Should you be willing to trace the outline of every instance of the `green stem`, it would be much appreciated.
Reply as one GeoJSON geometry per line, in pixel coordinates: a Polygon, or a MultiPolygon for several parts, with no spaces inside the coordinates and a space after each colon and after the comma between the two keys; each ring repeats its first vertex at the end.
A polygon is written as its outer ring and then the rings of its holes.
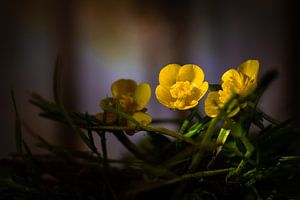
{"type": "Polygon", "coordinates": [[[195,170],[202,158],[202,156],[203,154],[199,152],[198,152],[192,157],[192,161],[190,165],[189,166],[188,170],[191,171],[191,172],[195,170]]]}
{"type": "MultiPolygon", "coordinates": [[[[106,131],[104,130],[96,132],[99,134],[101,142],[101,146],[103,154],[104,162],[104,167],[107,172],[108,170],[109,165],[107,160],[108,158],[107,148],[106,141],[106,131]]],[[[108,112],[104,111],[103,118],[103,124],[106,125],[107,121],[107,113],[108,112]]]]}
{"type": "Polygon", "coordinates": [[[15,112],[15,140],[17,153],[22,155],[23,154],[22,143],[22,131],[21,120],[18,109],[16,103],[15,97],[13,89],[11,89],[11,96],[13,104],[13,105],[15,112]]]}
{"type": "MultiPolygon", "coordinates": [[[[233,101],[237,96],[236,94],[234,95],[232,95],[232,96],[227,102],[224,106],[219,112],[217,116],[211,120],[207,130],[200,144],[201,148],[202,147],[209,144],[211,141],[212,136],[214,135],[217,123],[221,120],[222,117],[227,117],[227,110],[231,108],[229,108],[230,106],[233,111],[235,108],[234,106],[233,108],[231,104],[233,101]]],[[[199,151],[198,153],[194,155],[191,163],[189,167],[189,169],[190,171],[194,171],[198,165],[202,158],[205,152],[206,151],[199,151]]],[[[238,105],[233,105],[236,106],[238,105]]]]}
{"type": "Polygon", "coordinates": [[[97,151],[97,150],[91,143],[89,139],[81,130],[75,123],[70,115],[66,109],[61,99],[60,95],[62,72],[62,68],[63,66],[61,58],[59,57],[56,62],[55,67],[53,78],[53,93],[55,101],[59,110],[59,111],[68,124],[74,131],[83,141],[94,153],[99,154],[97,151]]]}
{"type": "Polygon", "coordinates": [[[253,153],[254,149],[254,147],[249,140],[245,134],[242,134],[240,138],[240,139],[244,145],[247,151],[251,153],[253,153]]]}
{"type": "Polygon", "coordinates": [[[190,114],[189,114],[183,122],[179,130],[180,135],[181,134],[184,134],[186,131],[190,123],[196,114],[198,113],[198,109],[196,108],[192,110],[190,114]]]}
{"type": "Polygon", "coordinates": [[[202,141],[201,140],[201,145],[208,143],[211,139],[215,131],[216,126],[219,120],[221,120],[222,117],[227,117],[227,110],[229,109],[233,110],[239,105],[231,105],[233,101],[237,96],[236,94],[234,95],[232,95],[232,96],[226,103],[222,109],[221,109],[216,117],[212,119],[206,132],[202,141]]]}
{"type": "Polygon", "coordinates": [[[151,160],[150,160],[148,155],[147,155],[138,148],[135,144],[131,142],[127,136],[121,131],[114,131],[113,133],[116,138],[126,147],[129,152],[130,152],[139,159],[144,161],[146,162],[150,162],[151,164],[151,160]]]}
{"type": "Polygon", "coordinates": [[[103,162],[105,169],[108,169],[109,164],[108,163],[108,156],[107,149],[106,140],[106,136],[104,131],[96,131],[96,132],[100,137],[101,146],[102,150],[103,158],[103,162]]]}
{"type": "MultiPolygon", "coordinates": [[[[213,136],[217,122],[219,121],[220,115],[216,116],[218,117],[212,119],[206,132],[207,133],[205,133],[200,145],[202,147],[210,142],[212,136],[213,136]]],[[[194,171],[196,169],[202,158],[204,153],[203,151],[199,151],[193,156],[191,164],[189,166],[189,171],[194,171]]]]}
{"type": "Polygon", "coordinates": [[[194,141],[194,140],[190,138],[180,134],[177,132],[164,128],[160,127],[148,126],[140,125],[141,128],[147,131],[154,132],[161,134],[170,136],[178,139],[191,144],[194,145],[200,145],[194,141]]]}
{"type": "Polygon", "coordinates": [[[175,183],[192,179],[199,179],[204,177],[215,176],[228,173],[229,172],[235,169],[233,168],[227,168],[223,169],[211,170],[206,171],[202,171],[194,173],[188,174],[186,174],[182,176],[175,178],[166,182],[168,182],[168,184],[172,184],[175,183]]]}
{"type": "Polygon", "coordinates": [[[137,121],[130,115],[122,112],[112,107],[105,105],[104,104],[103,109],[110,112],[114,112],[118,114],[119,116],[124,118],[132,122],[136,125],[136,129],[139,129],[151,132],[155,132],[161,134],[167,135],[178,139],[194,145],[198,145],[193,139],[186,137],[177,132],[164,128],[156,127],[152,126],[148,126],[141,124],[137,121]]]}
{"type": "MultiPolygon", "coordinates": [[[[88,131],[87,129],[88,138],[90,142],[92,147],[94,150],[93,152],[96,154],[99,159],[101,159],[101,155],[100,154],[97,150],[94,140],[93,133],[92,135],[92,131],[90,128],[88,131]]],[[[91,124],[88,118],[88,113],[85,113],[86,122],[89,126],[91,124]]]]}
{"type": "Polygon", "coordinates": [[[254,151],[254,147],[249,140],[245,134],[240,134],[238,137],[242,142],[244,145],[246,149],[246,152],[244,156],[244,159],[242,159],[238,166],[232,173],[233,174],[229,174],[228,178],[229,177],[233,175],[239,175],[245,167],[252,154],[254,151]]]}
{"type": "Polygon", "coordinates": [[[226,169],[221,169],[205,171],[202,171],[195,173],[186,174],[182,176],[178,177],[153,185],[136,190],[132,193],[128,193],[132,195],[142,193],[149,191],[165,186],[170,185],[184,181],[190,180],[193,179],[200,179],[205,177],[216,176],[220,175],[225,174],[235,169],[233,168],[224,168],[226,169]]]}
{"type": "Polygon", "coordinates": [[[205,144],[209,142],[210,142],[211,139],[215,131],[216,125],[219,120],[221,116],[219,114],[218,116],[212,119],[205,134],[204,135],[204,136],[201,142],[201,145],[205,144]]]}
{"type": "Polygon", "coordinates": [[[82,128],[89,129],[96,131],[112,131],[110,132],[117,131],[139,131],[143,130],[137,127],[121,126],[93,126],[89,127],[84,127],[82,128]]]}
{"type": "Polygon", "coordinates": [[[280,121],[274,118],[267,114],[259,108],[257,108],[257,111],[261,113],[264,119],[265,119],[273,124],[278,125],[280,124],[280,121]]]}

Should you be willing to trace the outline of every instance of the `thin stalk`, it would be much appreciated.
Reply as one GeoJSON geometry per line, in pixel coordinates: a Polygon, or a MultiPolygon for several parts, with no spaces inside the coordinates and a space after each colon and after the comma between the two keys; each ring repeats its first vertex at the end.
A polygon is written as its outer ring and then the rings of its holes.
{"type": "Polygon", "coordinates": [[[160,134],[171,136],[178,139],[194,145],[198,145],[193,139],[186,137],[177,132],[164,128],[156,127],[152,126],[148,126],[141,124],[137,121],[131,116],[116,109],[112,107],[108,106],[104,105],[106,106],[103,106],[103,109],[108,111],[117,113],[119,116],[124,118],[134,123],[135,124],[137,129],[139,129],[139,128],[146,131],[159,133],[160,134]]]}
{"type": "Polygon", "coordinates": [[[206,144],[204,143],[210,142],[211,139],[215,131],[216,126],[218,122],[219,121],[220,121],[222,117],[227,117],[227,109],[229,109],[229,107],[232,107],[231,110],[233,110],[239,105],[234,105],[233,108],[231,105],[233,101],[237,96],[238,95],[233,95],[226,103],[222,109],[221,109],[216,117],[212,119],[210,123],[202,141],[201,140],[201,145],[206,144]]]}
{"type": "Polygon", "coordinates": [[[63,66],[61,58],[59,57],[56,62],[55,67],[53,78],[53,93],[55,101],[58,107],[60,112],[65,119],[67,123],[82,140],[94,153],[98,154],[97,150],[91,143],[89,139],[75,123],[68,112],[64,106],[62,101],[60,97],[61,82],[62,74],[62,66],[63,66]]]}
{"type": "Polygon", "coordinates": [[[173,184],[179,182],[188,180],[193,179],[198,179],[211,176],[215,176],[228,173],[229,172],[235,169],[233,168],[227,168],[223,169],[211,170],[206,171],[202,171],[194,173],[188,174],[186,174],[182,176],[172,179],[168,181],[167,180],[167,184],[173,184]]]}
{"type": "MultiPolygon", "coordinates": [[[[104,166],[107,171],[109,166],[109,165],[107,161],[108,157],[107,149],[106,140],[106,132],[107,131],[103,130],[99,132],[96,132],[99,134],[101,142],[101,146],[104,160],[104,166]]],[[[105,125],[107,121],[107,113],[108,112],[104,111],[103,118],[103,124],[105,125]]]]}
{"type": "Polygon", "coordinates": [[[133,143],[130,140],[122,131],[114,131],[113,133],[116,138],[126,147],[129,151],[130,152],[139,159],[147,162],[151,162],[151,160],[149,160],[148,155],[147,155],[143,152],[133,143]]]}
{"type": "Polygon", "coordinates": [[[278,124],[282,123],[278,120],[274,118],[267,114],[259,108],[257,106],[257,111],[261,113],[264,119],[265,119],[271,123],[276,125],[280,125],[278,124]]]}
{"type": "Polygon", "coordinates": [[[198,109],[196,108],[191,111],[191,112],[186,118],[183,122],[179,130],[179,132],[180,134],[184,134],[186,131],[189,125],[194,117],[198,112],[198,109]]]}
{"type": "Polygon", "coordinates": [[[165,186],[170,185],[181,182],[194,179],[200,179],[205,177],[216,176],[220,175],[225,174],[235,169],[233,168],[227,168],[223,169],[213,170],[206,171],[202,171],[194,173],[186,174],[169,180],[158,183],[149,187],[145,187],[134,191],[129,193],[129,195],[132,195],[142,193],[149,191],[165,186]]]}
{"type": "MultiPolygon", "coordinates": [[[[219,112],[217,116],[211,120],[207,130],[202,140],[201,141],[200,146],[204,146],[210,143],[211,141],[212,136],[214,135],[217,123],[221,120],[222,117],[227,117],[227,110],[231,104],[233,100],[237,97],[237,95],[233,95],[227,102],[224,106],[219,112]]],[[[194,155],[191,163],[189,166],[189,171],[194,171],[200,162],[205,152],[206,151],[200,151],[194,155]]],[[[233,111],[236,108],[232,108],[233,111]]]]}
{"type": "Polygon", "coordinates": [[[100,137],[100,139],[102,151],[104,162],[104,167],[108,169],[108,161],[107,163],[108,157],[107,149],[106,140],[106,133],[103,131],[96,131],[97,133],[100,137]]]}
{"type": "Polygon", "coordinates": [[[139,131],[144,130],[138,127],[121,126],[92,126],[90,127],[84,127],[82,128],[89,129],[96,131],[108,131],[112,132],[117,131],[139,131]]]}
{"type": "Polygon", "coordinates": [[[16,103],[15,97],[13,89],[11,89],[11,96],[13,104],[13,105],[15,112],[15,135],[16,149],[18,154],[22,155],[23,152],[22,147],[22,131],[21,120],[18,109],[16,103]]]}
{"type": "MultiPolygon", "coordinates": [[[[217,117],[212,119],[206,132],[207,133],[205,133],[200,145],[202,146],[208,144],[210,141],[212,136],[213,136],[217,122],[218,122],[221,116],[222,115],[218,115],[217,117]]],[[[194,171],[198,165],[201,160],[203,156],[204,151],[199,151],[193,156],[192,161],[188,168],[190,172],[191,171],[194,171]]]]}

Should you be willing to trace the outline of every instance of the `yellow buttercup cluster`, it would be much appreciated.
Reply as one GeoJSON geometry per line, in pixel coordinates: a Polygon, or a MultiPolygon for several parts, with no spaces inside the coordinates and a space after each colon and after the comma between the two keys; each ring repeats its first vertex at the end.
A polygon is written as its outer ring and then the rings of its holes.
{"type": "Polygon", "coordinates": [[[199,101],[204,95],[208,89],[208,82],[204,82],[204,75],[203,71],[198,65],[188,64],[181,66],[177,64],[169,64],[162,69],[159,74],[159,84],[156,89],[155,93],[158,100],[161,104],[171,109],[185,110],[197,106],[199,101]]]}
{"type": "MultiPolygon", "coordinates": [[[[158,100],[161,104],[171,109],[186,110],[195,107],[207,91],[209,86],[208,82],[204,81],[205,76],[203,71],[199,66],[192,64],[188,64],[181,66],[177,64],[168,64],[159,72],[159,84],[156,88],[155,93],[158,100]]],[[[218,91],[213,91],[208,94],[204,104],[205,113],[210,117],[216,117],[225,104],[234,96],[245,97],[255,90],[257,86],[257,78],[259,70],[259,62],[256,60],[248,60],[239,65],[237,69],[231,69],[225,72],[222,77],[221,86],[222,89],[218,91]]],[[[100,101],[100,106],[102,109],[104,104],[108,104],[116,109],[118,103],[122,112],[132,115],[134,119],[144,125],[151,123],[152,119],[150,115],[146,114],[146,108],[151,96],[151,86],[147,83],[137,84],[134,80],[126,79],[121,79],[114,82],[111,87],[112,98],[108,98],[100,101]]],[[[238,99],[233,99],[230,105],[231,109],[228,110],[227,116],[231,117],[237,114],[239,110],[247,105],[246,103],[239,105],[238,103],[238,99]]],[[[106,117],[107,123],[111,123],[116,121],[117,117],[116,113],[108,113],[106,117]]],[[[123,119],[120,124],[131,126],[132,123],[123,119]]],[[[99,120],[103,120],[103,113],[97,113],[96,116],[99,120]]]]}
{"type": "MultiPolygon", "coordinates": [[[[150,124],[152,120],[151,116],[145,113],[146,109],[145,108],[149,101],[151,97],[151,86],[147,83],[143,83],[137,84],[134,80],[126,79],[120,79],[116,81],[111,85],[111,91],[113,98],[104,99],[100,101],[100,107],[104,107],[101,105],[108,103],[113,107],[117,106],[118,101],[120,106],[120,111],[124,112],[133,116],[133,118],[139,122],[144,125],[150,124]]],[[[109,113],[106,120],[110,122],[114,121],[116,119],[116,115],[113,113],[109,113]]],[[[103,119],[103,113],[97,113],[96,116],[99,120],[103,119]]],[[[131,125],[128,121],[126,125],[131,125]]]]}
{"type": "MultiPolygon", "coordinates": [[[[259,70],[259,62],[256,60],[247,60],[238,66],[237,70],[231,69],[225,72],[222,77],[222,82],[221,84],[222,90],[210,92],[207,97],[204,104],[205,106],[205,112],[208,116],[212,117],[216,117],[220,110],[231,97],[236,94],[240,97],[244,97],[248,95],[256,89],[257,85],[257,78],[259,70]]],[[[247,104],[238,105],[237,107],[228,114],[228,117],[232,117],[238,113],[241,107],[245,107],[247,104]]],[[[233,101],[233,105],[237,103],[237,101],[233,101]]]]}

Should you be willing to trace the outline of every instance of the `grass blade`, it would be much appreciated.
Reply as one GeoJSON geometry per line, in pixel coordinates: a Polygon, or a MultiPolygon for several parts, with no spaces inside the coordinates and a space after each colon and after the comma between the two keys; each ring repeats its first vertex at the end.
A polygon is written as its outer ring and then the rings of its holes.
{"type": "Polygon", "coordinates": [[[18,154],[22,154],[22,130],[21,121],[18,109],[16,103],[15,97],[13,89],[11,89],[11,96],[15,112],[15,137],[16,149],[18,154]]]}

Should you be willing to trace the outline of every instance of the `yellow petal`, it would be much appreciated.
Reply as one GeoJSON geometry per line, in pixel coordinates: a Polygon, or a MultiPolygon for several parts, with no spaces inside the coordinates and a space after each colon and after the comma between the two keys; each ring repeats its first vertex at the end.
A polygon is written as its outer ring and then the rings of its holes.
{"type": "Polygon", "coordinates": [[[226,82],[222,84],[222,88],[224,87],[224,89],[223,90],[219,90],[218,93],[219,93],[219,97],[220,103],[221,101],[224,105],[230,98],[231,100],[231,98],[235,93],[230,89],[232,88],[229,88],[223,86],[226,82]]]}
{"type": "MultiPolygon", "coordinates": [[[[151,123],[152,121],[152,117],[149,115],[142,112],[137,112],[133,114],[132,117],[141,124],[143,125],[147,125],[151,123]]],[[[136,127],[136,124],[130,121],[127,121],[127,125],[130,127],[136,127]]],[[[125,131],[125,133],[131,136],[133,135],[138,131],[125,131]]]]}
{"type": "Polygon", "coordinates": [[[116,81],[111,85],[111,90],[113,97],[118,98],[123,95],[133,95],[136,89],[137,85],[135,81],[134,80],[126,79],[120,79],[116,81]]]}
{"type": "Polygon", "coordinates": [[[204,73],[202,69],[199,66],[191,64],[187,64],[183,66],[182,66],[179,71],[177,78],[177,81],[188,81],[193,82],[196,86],[200,87],[201,86],[204,79],[204,73]]]}
{"type": "Polygon", "coordinates": [[[234,116],[240,111],[240,107],[236,107],[233,111],[231,111],[228,115],[229,118],[234,116]]]}
{"type": "Polygon", "coordinates": [[[248,76],[250,79],[255,80],[256,80],[258,75],[259,69],[259,61],[257,60],[248,60],[244,62],[238,66],[237,70],[242,73],[248,76]]]}
{"type": "MultiPolygon", "coordinates": [[[[201,86],[201,87],[194,90],[191,96],[190,96],[185,99],[180,101],[185,102],[181,105],[182,104],[177,104],[176,110],[177,109],[182,110],[186,110],[194,107],[197,106],[200,100],[205,94],[207,92],[208,88],[209,87],[208,82],[204,82],[201,86]]],[[[181,100],[176,100],[179,101],[181,100]]]]}
{"type": "MultiPolygon", "coordinates": [[[[204,103],[205,111],[206,115],[213,118],[214,117],[215,117],[219,114],[220,110],[224,105],[220,100],[220,95],[218,91],[214,91],[209,93],[204,103]]],[[[236,107],[234,110],[229,113],[228,112],[228,117],[232,117],[238,113],[240,109],[240,107],[236,107]]]]}
{"type": "Polygon", "coordinates": [[[223,104],[220,102],[219,97],[219,93],[216,91],[214,91],[209,93],[204,103],[204,110],[207,116],[212,117],[212,118],[217,116],[220,111],[220,108],[223,104]]]}
{"type": "Polygon", "coordinates": [[[186,110],[197,106],[199,102],[195,100],[193,101],[192,101],[187,105],[181,106],[177,106],[176,109],[181,110],[186,110]]]}
{"type": "MultiPolygon", "coordinates": [[[[133,118],[141,124],[143,125],[147,125],[151,123],[152,121],[152,117],[149,115],[145,113],[141,112],[137,112],[133,114],[133,118]]],[[[130,126],[135,126],[135,124],[129,121],[128,124],[130,126]]]]}
{"type": "Polygon", "coordinates": [[[234,81],[241,82],[241,78],[242,79],[238,71],[234,69],[229,69],[229,70],[225,72],[222,76],[221,80],[223,81],[221,82],[234,81]]]}
{"type": "Polygon", "coordinates": [[[200,98],[197,100],[200,100],[206,93],[209,87],[209,86],[208,82],[203,82],[203,83],[199,89],[200,89],[201,93],[200,98]]]}
{"type": "Polygon", "coordinates": [[[177,99],[172,98],[172,97],[169,90],[164,87],[165,86],[159,85],[158,85],[155,91],[156,97],[160,103],[169,108],[174,109],[174,108],[170,103],[175,101],[177,99]]]}
{"type": "Polygon", "coordinates": [[[147,83],[142,83],[137,86],[137,87],[134,94],[134,101],[136,104],[136,110],[141,110],[146,107],[151,97],[151,88],[149,84],[147,83]]]}
{"type": "Polygon", "coordinates": [[[165,87],[170,87],[176,82],[176,78],[180,68],[181,68],[180,65],[176,64],[169,64],[166,66],[160,71],[159,76],[159,83],[165,87]]]}

